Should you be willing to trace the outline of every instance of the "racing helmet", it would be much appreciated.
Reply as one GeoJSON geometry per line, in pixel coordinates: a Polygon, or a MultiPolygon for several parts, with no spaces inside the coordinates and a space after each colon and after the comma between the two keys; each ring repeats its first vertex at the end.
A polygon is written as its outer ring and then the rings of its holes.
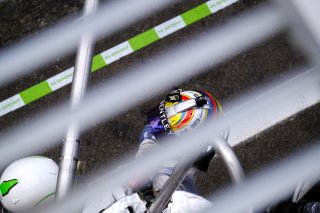
{"type": "Polygon", "coordinates": [[[178,135],[182,134],[196,128],[208,118],[212,117],[216,117],[222,110],[219,102],[208,92],[199,90],[189,91],[183,91],[180,89],[176,89],[166,96],[166,99],[161,102],[160,105],[150,111],[147,115],[147,119],[146,123],[151,125],[154,129],[155,135],[163,134],[165,132],[169,134],[173,134],[178,135]]]}
{"type": "Polygon", "coordinates": [[[48,158],[40,156],[32,156],[15,161],[6,168],[1,177],[0,182],[0,199],[3,206],[8,210],[15,213],[24,212],[29,209],[45,204],[54,199],[58,172],[58,165],[52,160],[48,158]]]}

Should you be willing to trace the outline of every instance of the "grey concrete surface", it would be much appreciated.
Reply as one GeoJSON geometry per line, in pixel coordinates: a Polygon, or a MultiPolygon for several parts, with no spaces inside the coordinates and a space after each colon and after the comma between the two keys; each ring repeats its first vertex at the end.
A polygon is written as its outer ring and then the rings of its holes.
{"type": "MultiPolygon", "coordinates": [[[[281,78],[295,66],[308,64],[304,53],[290,42],[287,32],[285,31],[280,34],[275,35],[264,42],[249,50],[239,54],[230,60],[215,67],[208,67],[206,72],[199,76],[195,76],[179,86],[185,89],[202,89],[211,92],[222,104],[247,91],[254,90],[257,85],[268,82],[269,80],[281,78]]],[[[305,111],[250,139],[235,149],[247,174],[260,169],[269,163],[276,164],[277,160],[297,150],[316,140],[319,135],[319,118],[320,109],[318,105],[305,111]]],[[[143,125],[143,120],[145,113],[162,99],[161,94],[111,120],[95,126],[83,133],[81,145],[80,159],[86,161],[86,175],[105,164],[113,163],[137,149],[138,138],[143,125]]],[[[38,31],[62,21],[64,16],[78,14],[81,10],[83,1],[21,0],[6,0],[0,3],[0,45],[3,52],[9,46],[16,42],[24,40],[26,36],[36,35],[38,31]]],[[[120,73],[128,67],[134,66],[142,62],[151,61],[158,55],[180,43],[192,39],[198,34],[212,27],[218,26],[233,18],[249,8],[253,8],[261,2],[251,0],[249,4],[240,2],[202,20],[139,51],[128,56],[93,74],[90,83],[90,88],[93,88],[104,80],[120,73]]],[[[148,17],[110,36],[99,38],[94,52],[99,53],[173,17],[206,1],[203,0],[183,1],[179,0],[175,5],[148,17]]],[[[10,113],[0,118],[0,135],[5,134],[8,128],[13,128],[25,121],[29,121],[40,113],[60,102],[68,99],[71,86],[67,86],[16,111],[10,113]]],[[[1,101],[74,65],[74,53],[67,56],[61,57],[30,75],[2,88],[0,94],[1,101]]],[[[221,190],[224,186],[230,183],[230,179],[220,159],[212,160],[208,173],[201,173],[198,180],[199,190],[202,195],[206,195],[213,191],[221,190]]],[[[60,147],[58,146],[44,153],[57,161],[60,155],[60,147]]],[[[270,107],[277,108],[277,103],[270,103],[270,107]]],[[[37,134],[38,130],[29,134],[37,134]]],[[[106,24],[110,21],[116,20],[106,20],[106,24]]],[[[22,146],[28,146],[22,142],[22,146]]]]}

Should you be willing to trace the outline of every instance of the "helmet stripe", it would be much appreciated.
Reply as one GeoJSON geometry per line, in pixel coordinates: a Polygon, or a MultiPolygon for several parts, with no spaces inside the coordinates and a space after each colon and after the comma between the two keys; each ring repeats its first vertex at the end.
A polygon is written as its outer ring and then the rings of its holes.
{"type": "Polygon", "coordinates": [[[7,195],[12,188],[17,184],[18,184],[18,180],[17,179],[13,179],[11,180],[5,181],[1,183],[0,188],[1,195],[3,196],[3,197],[7,195]]]}
{"type": "Polygon", "coordinates": [[[180,123],[181,125],[181,123],[185,117],[186,116],[186,112],[181,112],[181,115],[179,119],[174,125],[174,126],[178,126],[180,123]]]}
{"type": "Polygon", "coordinates": [[[53,192],[45,196],[41,199],[40,198],[40,202],[39,200],[34,207],[38,206],[39,204],[46,200],[50,197],[56,194],[54,193],[56,192],[53,192]]]}
{"type": "Polygon", "coordinates": [[[194,110],[189,110],[184,114],[186,114],[182,120],[180,124],[179,122],[179,124],[174,126],[173,129],[176,130],[177,130],[187,125],[192,119],[194,115],[194,110]]]}

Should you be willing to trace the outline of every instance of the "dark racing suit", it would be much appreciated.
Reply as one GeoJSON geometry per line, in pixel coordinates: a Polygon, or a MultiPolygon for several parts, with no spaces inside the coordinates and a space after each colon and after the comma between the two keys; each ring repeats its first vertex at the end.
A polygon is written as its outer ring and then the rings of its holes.
{"type": "MultiPolygon", "coordinates": [[[[215,152],[213,148],[209,149],[206,149],[204,154],[201,154],[190,169],[188,171],[181,184],[179,185],[177,190],[181,190],[189,192],[194,194],[198,194],[195,182],[196,174],[198,170],[206,171],[209,165],[210,161],[215,154],[215,152]]],[[[140,141],[139,148],[135,158],[139,158],[147,153],[151,152],[158,148],[158,146],[165,142],[164,140],[161,140],[161,136],[156,136],[157,131],[153,125],[147,124],[141,133],[139,143],[140,141]]],[[[166,181],[167,181],[174,171],[177,161],[173,160],[171,161],[164,162],[163,167],[159,169],[158,173],[152,178],[153,186],[156,190],[160,190],[166,181]]]]}

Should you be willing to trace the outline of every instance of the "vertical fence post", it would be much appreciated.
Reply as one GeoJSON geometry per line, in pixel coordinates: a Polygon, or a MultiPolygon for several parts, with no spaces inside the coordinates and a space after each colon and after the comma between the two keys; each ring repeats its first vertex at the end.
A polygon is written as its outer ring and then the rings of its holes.
{"type": "MultiPolygon", "coordinates": [[[[63,199],[72,187],[75,177],[79,153],[80,143],[80,128],[78,122],[75,121],[69,125],[63,145],[62,156],[60,159],[60,162],[58,178],[56,190],[56,199],[59,200],[63,199]]],[[[76,60],[71,93],[71,102],[70,100],[71,109],[75,109],[81,104],[86,91],[90,75],[91,70],[92,60],[94,45],[94,38],[92,32],[86,32],[81,38],[80,44],[77,51],[77,56],[76,60]]],[[[80,20],[85,22],[85,19],[93,14],[98,4],[98,0],[86,0],[84,6],[84,19],[80,20]]]]}

